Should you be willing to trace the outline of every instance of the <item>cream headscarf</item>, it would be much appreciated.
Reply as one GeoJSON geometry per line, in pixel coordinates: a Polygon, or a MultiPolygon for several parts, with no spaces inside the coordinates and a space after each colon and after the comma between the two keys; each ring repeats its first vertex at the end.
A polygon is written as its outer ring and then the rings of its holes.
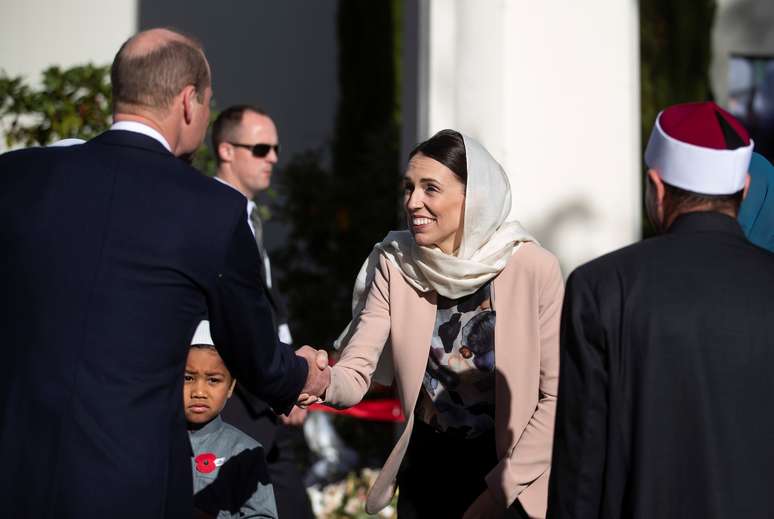
{"type": "Polygon", "coordinates": [[[535,240],[517,221],[505,221],[511,209],[511,195],[508,177],[500,165],[479,142],[463,134],[466,155],[467,175],[462,239],[456,255],[446,254],[436,247],[418,246],[409,231],[391,231],[373,250],[361,268],[357,277],[353,293],[353,319],[334,344],[336,349],[346,345],[355,329],[381,255],[385,256],[402,274],[406,281],[421,292],[435,291],[446,298],[455,299],[471,294],[498,274],[521,243],[535,240]]]}

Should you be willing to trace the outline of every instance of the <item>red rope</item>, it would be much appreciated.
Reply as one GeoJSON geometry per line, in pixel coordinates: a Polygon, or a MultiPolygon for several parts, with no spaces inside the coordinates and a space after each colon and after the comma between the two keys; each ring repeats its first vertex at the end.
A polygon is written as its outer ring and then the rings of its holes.
{"type": "Polygon", "coordinates": [[[405,419],[397,399],[375,399],[361,402],[356,405],[346,409],[335,409],[324,404],[313,404],[309,406],[309,411],[315,411],[326,412],[345,415],[364,420],[394,422],[403,422],[405,419]]]}

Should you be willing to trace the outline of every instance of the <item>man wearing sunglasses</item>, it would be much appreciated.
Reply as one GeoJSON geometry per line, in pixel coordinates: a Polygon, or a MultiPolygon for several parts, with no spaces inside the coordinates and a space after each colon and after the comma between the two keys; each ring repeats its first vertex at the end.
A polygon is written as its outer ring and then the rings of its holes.
{"type": "MultiPolygon", "coordinates": [[[[261,278],[267,289],[280,341],[289,344],[293,341],[287,323],[287,310],[274,282],[270,261],[263,244],[263,229],[257,206],[253,200],[259,193],[269,188],[273,169],[278,160],[279,148],[277,128],[271,118],[257,106],[237,105],[225,109],[213,123],[212,142],[218,165],[216,179],[234,188],[246,197],[248,223],[253,231],[263,267],[261,278]]],[[[313,517],[311,508],[294,455],[294,443],[303,440],[297,427],[287,427],[302,425],[307,412],[296,406],[287,417],[278,417],[266,402],[255,397],[238,384],[235,391],[235,397],[230,399],[222,414],[225,420],[251,436],[263,446],[274,489],[279,517],[306,518],[313,517]]]]}

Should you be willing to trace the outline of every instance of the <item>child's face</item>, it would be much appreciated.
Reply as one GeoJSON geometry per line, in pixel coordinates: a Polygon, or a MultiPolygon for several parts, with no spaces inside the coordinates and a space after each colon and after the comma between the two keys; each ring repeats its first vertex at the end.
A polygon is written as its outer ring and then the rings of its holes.
{"type": "Polygon", "coordinates": [[[189,424],[206,424],[219,414],[232,394],[235,382],[216,350],[212,348],[191,347],[189,351],[185,371],[183,400],[185,415],[189,424]]]}

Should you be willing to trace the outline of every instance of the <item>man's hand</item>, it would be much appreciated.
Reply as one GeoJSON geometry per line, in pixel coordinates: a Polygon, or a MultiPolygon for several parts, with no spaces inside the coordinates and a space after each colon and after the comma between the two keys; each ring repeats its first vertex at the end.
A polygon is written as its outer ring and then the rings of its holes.
{"type": "Polygon", "coordinates": [[[497,503],[491,491],[487,488],[473,503],[464,514],[463,519],[498,519],[503,517],[505,513],[505,509],[497,503]]]}
{"type": "Polygon", "coordinates": [[[298,406],[294,406],[288,415],[280,415],[279,419],[281,423],[287,426],[291,426],[296,427],[302,426],[307,416],[308,412],[307,410],[298,406]]]}
{"type": "Polygon", "coordinates": [[[331,375],[327,354],[324,350],[317,350],[307,345],[305,345],[295,351],[297,355],[304,358],[309,365],[309,369],[306,383],[299,398],[298,405],[304,407],[319,400],[319,396],[323,395],[327,389],[330,383],[331,375]]]}

